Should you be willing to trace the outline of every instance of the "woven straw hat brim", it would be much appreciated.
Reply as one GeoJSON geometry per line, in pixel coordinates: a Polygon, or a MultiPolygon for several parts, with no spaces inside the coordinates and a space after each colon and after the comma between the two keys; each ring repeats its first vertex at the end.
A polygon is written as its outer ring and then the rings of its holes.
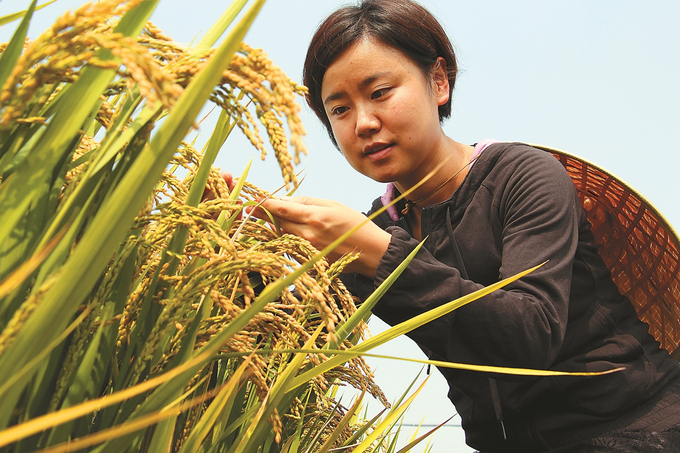
{"type": "Polygon", "coordinates": [[[562,163],[575,185],[593,232],[600,256],[611,272],[613,280],[621,293],[629,298],[637,311],[638,317],[649,325],[651,334],[673,357],[680,360],[680,242],[678,235],[661,213],[643,196],[619,178],[593,163],[564,151],[540,145],[531,146],[550,152],[562,163]]]}

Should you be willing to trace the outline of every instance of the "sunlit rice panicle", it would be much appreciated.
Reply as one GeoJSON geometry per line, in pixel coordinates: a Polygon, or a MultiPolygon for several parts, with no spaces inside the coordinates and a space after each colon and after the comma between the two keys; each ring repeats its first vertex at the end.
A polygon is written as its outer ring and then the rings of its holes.
{"type": "Polygon", "coordinates": [[[125,37],[113,31],[119,17],[139,2],[139,0],[125,2],[108,0],[82,7],[74,13],[69,12],[60,17],[53,26],[26,47],[5,84],[0,90],[0,128],[7,128],[24,114],[27,103],[33,99],[35,93],[43,86],[75,81],[84,67],[88,66],[117,70],[120,77],[137,84],[142,95],[146,96],[150,103],[159,100],[168,107],[182,94],[182,88],[175,83],[173,73],[164,69],[145,44],[133,38],[125,37]],[[97,56],[104,50],[109,51],[116,59],[109,62],[97,56]]]}
{"type": "Polygon", "coordinates": [[[14,313],[14,314],[0,334],[0,356],[8,348],[10,347],[20,329],[42,300],[44,295],[50,288],[54,280],[51,279],[44,282],[39,289],[31,294],[14,313]]]}
{"type": "MultiPolygon", "coordinates": [[[[298,96],[304,95],[307,89],[291,81],[279,67],[275,67],[261,49],[254,49],[244,43],[224,74],[221,82],[214,91],[211,100],[229,113],[231,118],[261,153],[263,158],[267,153],[253,113],[257,117],[267,132],[286,183],[298,184],[292,163],[300,163],[300,154],[306,154],[306,148],[302,140],[305,130],[299,117],[300,107],[296,100],[298,96]],[[288,140],[282,124],[284,117],[290,134],[290,143],[295,151],[292,159],[288,149],[288,140]],[[249,104],[253,106],[251,111],[249,104]]],[[[147,36],[142,36],[142,42],[158,48],[155,55],[157,59],[163,59],[164,68],[174,74],[176,83],[185,87],[191,78],[203,68],[214,51],[211,49],[199,52],[181,54],[182,47],[158,36],[160,32],[153,24],[147,31],[147,36]],[[159,49],[165,51],[165,57],[160,56],[159,49]]]]}
{"type": "MultiPolygon", "coordinates": [[[[305,89],[291,81],[282,70],[273,64],[262,50],[243,44],[241,50],[234,58],[228,70],[224,72],[223,85],[226,89],[216,91],[215,102],[221,105],[225,104],[242,105],[240,98],[242,92],[253,103],[257,115],[267,132],[287,185],[290,183],[297,184],[297,179],[291,162],[300,163],[300,154],[306,154],[306,148],[301,138],[306,133],[299,116],[300,107],[296,100],[296,96],[305,94],[305,89]],[[285,118],[290,134],[290,142],[296,152],[292,160],[288,148],[288,143],[281,118],[285,118]]],[[[265,150],[252,117],[247,110],[235,107],[234,111],[240,110],[240,116],[236,120],[239,126],[264,155],[265,150]]]]}
{"type": "Polygon", "coordinates": [[[92,310],[86,318],[76,329],[59,372],[57,383],[49,403],[49,411],[51,412],[59,408],[64,397],[70,386],[73,375],[76,373],[78,364],[85,352],[87,344],[91,337],[92,333],[91,329],[100,312],[92,310]]]}
{"type": "Polygon", "coordinates": [[[275,434],[275,440],[278,444],[281,442],[283,430],[283,425],[277,409],[274,407],[274,412],[269,421],[272,425],[273,430],[275,434]]]}
{"type": "MultiPolygon", "coordinates": [[[[152,47],[157,48],[165,46],[165,47],[169,47],[176,51],[180,51],[181,48],[173,42],[172,38],[171,38],[163,33],[162,30],[149,21],[146,25],[139,39],[140,42],[154,41],[152,47]]],[[[163,56],[166,54],[162,52],[159,54],[163,56]]]]}
{"type": "MultiPolygon", "coordinates": [[[[136,359],[134,376],[138,376],[154,356],[160,358],[151,364],[153,374],[160,373],[170,365],[185,337],[191,318],[207,295],[218,314],[203,321],[199,328],[195,346],[199,348],[246,309],[267,284],[286,275],[318,252],[307,241],[292,235],[278,236],[272,228],[254,221],[237,219],[227,232],[218,226],[216,219],[220,209],[227,209],[228,214],[239,211],[239,207],[222,198],[204,201],[196,209],[183,204],[199,162],[198,152],[191,146],[183,146],[181,155],[175,158],[175,169],[184,168],[182,180],[168,173],[157,190],[169,201],[159,203],[146,215],[137,220],[145,228],[140,243],[146,250],[156,250],[154,260],[159,258],[176,228],[181,225],[188,231],[187,244],[179,258],[180,269],[199,258],[202,264],[189,273],[161,279],[167,286],[165,299],[158,323],[136,359]],[[160,356],[156,353],[160,338],[170,334],[172,338],[160,356]],[[241,237],[233,237],[237,229],[241,229],[241,237]]],[[[254,349],[291,350],[302,347],[320,322],[328,334],[332,334],[338,321],[346,319],[357,309],[352,298],[337,277],[339,270],[355,257],[351,256],[330,267],[325,260],[319,260],[308,274],[303,274],[294,284],[295,295],[287,289],[261,312],[255,315],[244,330],[230,339],[223,349],[223,354],[248,353],[254,349]]],[[[386,403],[362,359],[356,358],[330,375],[360,388],[370,388],[369,392],[386,403]]],[[[263,399],[269,390],[271,375],[266,370],[278,362],[278,355],[254,356],[249,368],[254,389],[263,399]]],[[[243,201],[259,199],[269,194],[246,182],[240,196],[243,201]]],[[[123,315],[119,332],[119,345],[123,346],[135,315],[123,315]]],[[[215,187],[215,193],[228,195],[216,170],[211,172],[207,187],[215,187]]],[[[325,360],[325,355],[313,354],[307,359],[317,364],[325,360]]],[[[327,388],[330,382],[320,376],[320,387],[327,388]]]]}

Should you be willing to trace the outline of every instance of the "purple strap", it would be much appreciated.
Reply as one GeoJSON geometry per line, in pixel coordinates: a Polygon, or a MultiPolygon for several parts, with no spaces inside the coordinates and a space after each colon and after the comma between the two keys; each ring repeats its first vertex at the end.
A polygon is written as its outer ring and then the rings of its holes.
{"type": "MultiPolygon", "coordinates": [[[[486,139],[479,142],[475,145],[471,159],[470,169],[475,162],[478,156],[490,145],[499,141],[491,139],[486,139]]],[[[395,188],[393,183],[388,183],[386,187],[386,192],[381,197],[381,201],[384,207],[388,205],[395,199],[395,188]]],[[[387,213],[393,221],[397,221],[400,217],[395,205],[387,207],[387,213]]]]}

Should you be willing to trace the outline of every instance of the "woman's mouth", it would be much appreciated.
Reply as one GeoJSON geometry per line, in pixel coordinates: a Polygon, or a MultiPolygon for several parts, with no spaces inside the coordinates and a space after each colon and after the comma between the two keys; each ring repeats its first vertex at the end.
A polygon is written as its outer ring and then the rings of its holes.
{"type": "Polygon", "coordinates": [[[370,157],[373,159],[380,158],[389,153],[394,143],[383,143],[379,144],[373,144],[365,147],[364,152],[365,155],[370,157]]]}

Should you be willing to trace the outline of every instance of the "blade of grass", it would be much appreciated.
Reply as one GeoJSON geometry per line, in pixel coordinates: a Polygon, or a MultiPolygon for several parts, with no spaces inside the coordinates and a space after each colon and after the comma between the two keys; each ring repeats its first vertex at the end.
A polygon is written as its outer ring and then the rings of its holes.
{"type": "Polygon", "coordinates": [[[318,453],[327,453],[333,444],[344,430],[349,424],[356,412],[360,407],[366,392],[366,390],[364,389],[347,411],[343,417],[340,422],[333,431],[319,450],[318,453]]]}
{"type": "Polygon", "coordinates": [[[412,441],[399,450],[397,453],[407,453],[414,447],[424,440],[429,437],[438,430],[451,420],[454,417],[450,417],[450,418],[440,424],[434,428],[422,435],[412,441]]]}
{"type": "MultiPolygon", "coordinates": [[[[388,341],[406,333],[452,311],[478,299],[518,279],[540,267],[540,265],[462,297],[403,322],[353,347],[349,350],[364,353],[388,341]]],[[[300,385],[316,376],[344,363],[344,357],[337,356],[311,370],[310,370],[299,375],[291,385],[291,389],[300,385]]]]}
{"type": "Polygon", "coordinates": [[[248,0],[235,0],[228,8],[199,41],[195,47],[197,51],[206,50],[215,45],[220,37],[231,24],[238,14],[244,7],[248,0]]]}
{"type": "MultiPolygon", "coordinates": [[[[55,237],[43,247],[31,256],[28,260],[23,263],[16,269],[4,280],[0,284],[0,299],[2,299],[21,285],[44,261],[64,235],[65,231],[63,231],[55,237]]],[[[4,311],[4,307],[0,309],[0,315],[4,311]]]]}
{"type": "MultiPolygon", "coordinates": [[[[479,365],[459,363],[391,356],[358,351],[353,348],[346,350],[331,350],[303,349],[295,349],[277,350],[263,349],[253,352],[256,354],[269,354],[298,353],[317,354],[323,352],[324,356],[332,354],[345,357],[343,362],[358,356],[401,361],[441,367],[488,373],[503,374],[526,376],[597,376],[609,374],[623,370],[624,368],[613,368],[605,371],[589,372],[546,370],[523,368],[504,367],[487,365],[479,365]]],[[[242,357],[252,352],[241,352],[221,355],[221,357],[242,357]]]]}
{"type": "Polygon", "coordinates": [[[428,379],[426,378],[418,389],[402,404],[398,407],[390,411],[387,415],[369,435],[356,447],[355,451],[365,451],[369,449],[370,445],[380,437],[384,436],[384,433],[389,431],[390,426],[394,424],[403,414],[423,388],[428,379]]]}
{"type": "MultiPolygon", "coordinates": [[[[0,27],[26,16],[30,10],[29,6],[29,10],[25,10],[7,15],[0,17],[0,27]]],[[[51,0],[46,3],[42,5],[34,7],[35,11],[39,10],[55,2],[57,0],[51,0]]],[[[2,86],[1,82],[0,86],[2,86]]]]}
{"type": "Polygon", "coordinates": [[[22,21],[18,27],[9,43],[0,57],[0,92],[3,89],[9,76],[14,68],[21,54],[27,34],[31,18],[36,7],[37,0],[33,0],[26,11],[16,13],[14,18],[4,22],[11,15],[0,18],[0,26],[13,20],[23,17],[22,21]]]}

